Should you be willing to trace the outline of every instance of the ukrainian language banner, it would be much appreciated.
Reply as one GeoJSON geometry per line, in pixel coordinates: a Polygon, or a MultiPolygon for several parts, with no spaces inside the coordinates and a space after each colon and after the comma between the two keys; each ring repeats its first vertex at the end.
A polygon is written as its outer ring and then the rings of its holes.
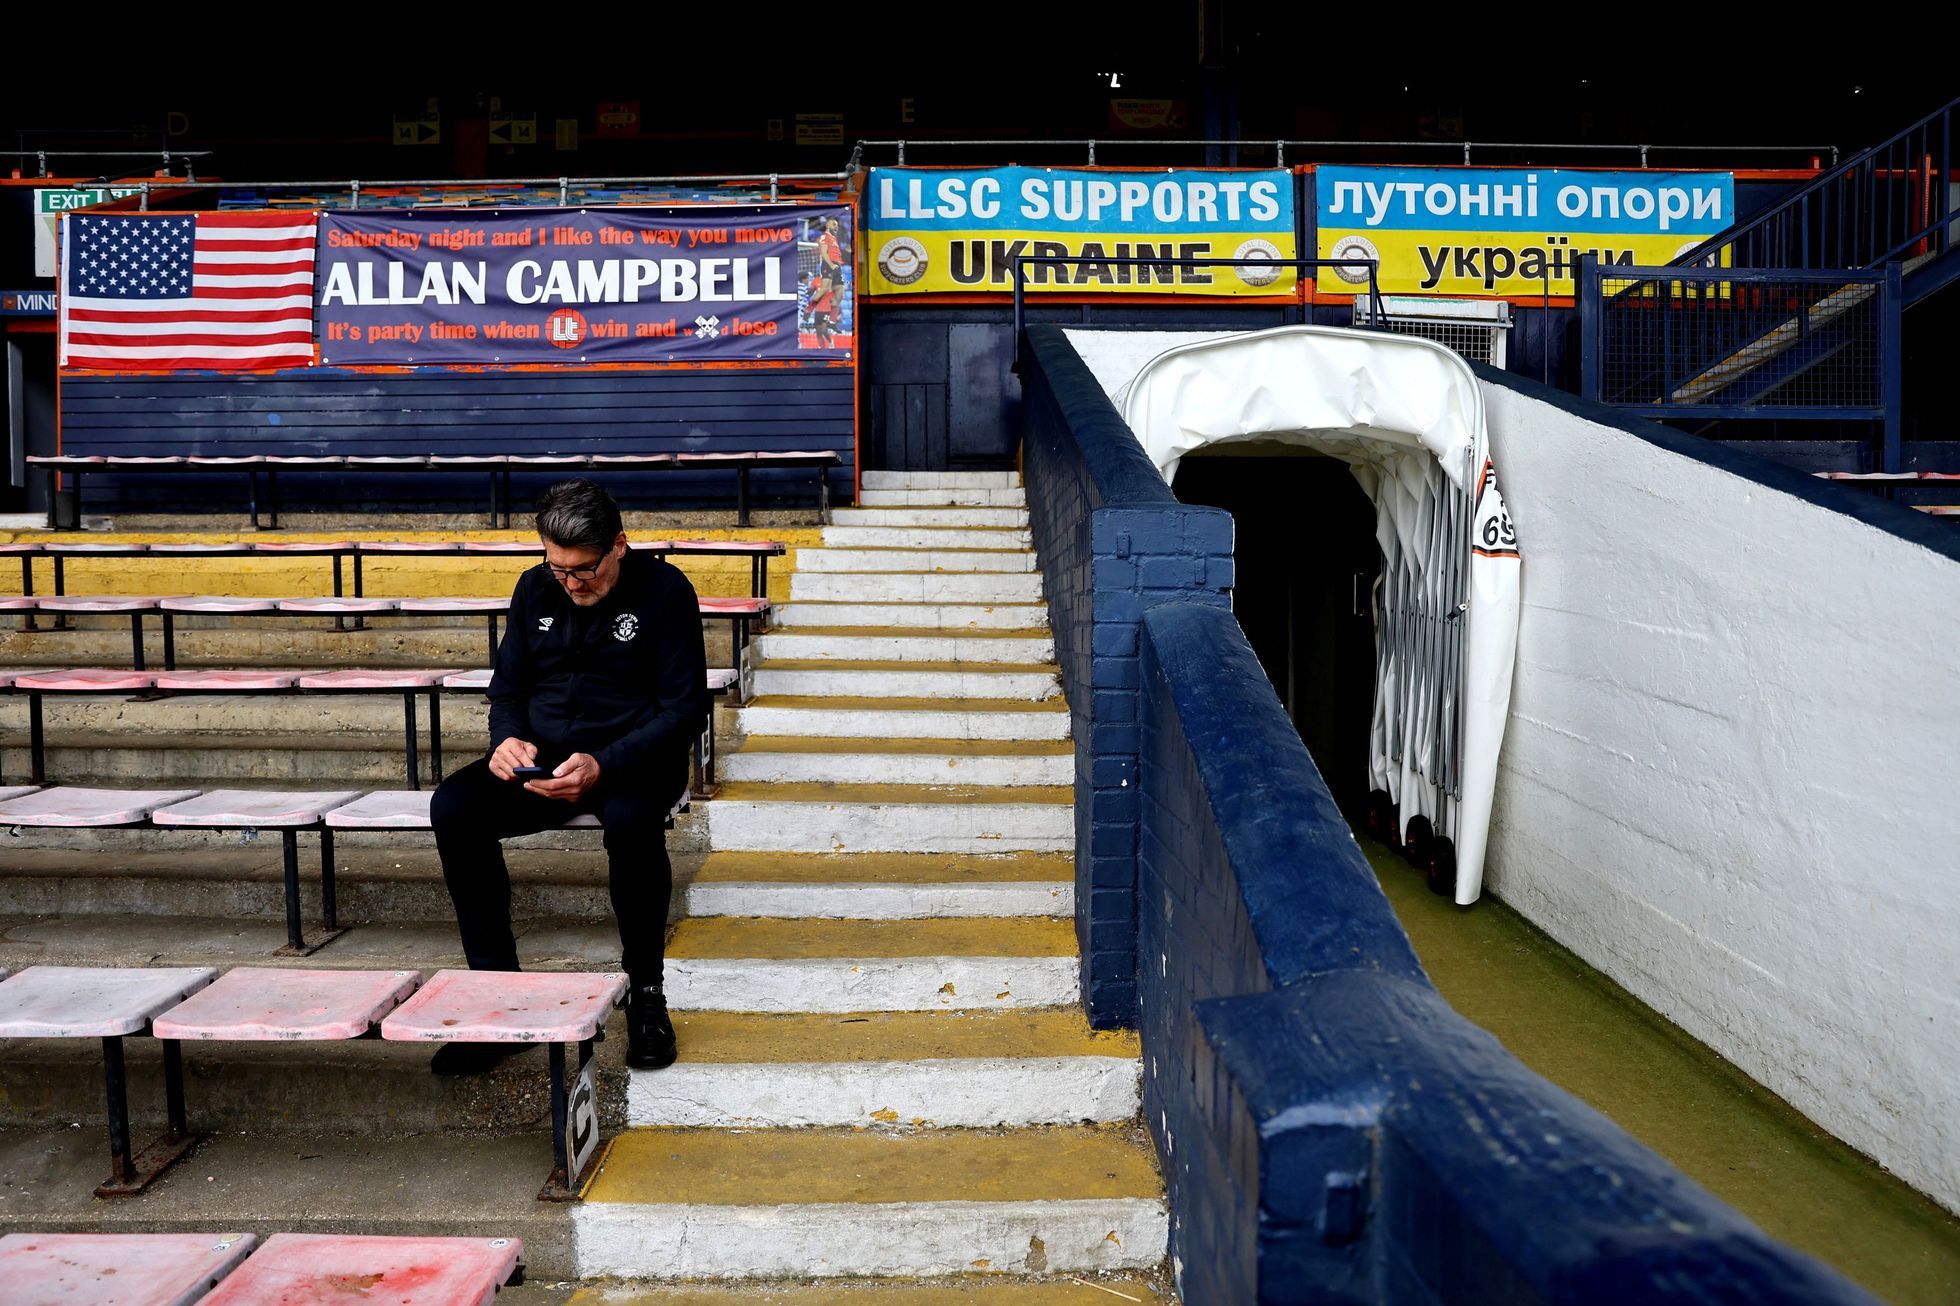
{"type": "Polygon", "coordinates": [[[718,212],[702,210],[531,210],[474,214],[396,213],[322,215],[315,291],[319,357],[324,365],[509,364],[823,359],[852,357],[849,208],[718,212]]]}
{"type": "MultiPolygon", "coordinates": [[[[1285,171],[1120,171],[1006,167],[980,170],[874,168],[867,191],[868,294],[1012,292],[1014,257],[1086,255],[1094,259],[1242,258],[1277,261],[1297,257],[1292,175],[1285,171]]],[[[1291,294],[1298,283],[1293,267],[1175,267],[1162,262],[1133,266],[1097,261],[1080,264],[1025,267],[1024,282],[1032,293],[1178,294],[1215,296],[1291,294]]]]}
{"type": "MultiPolygon", "coordinates": [[[[1577,256],[1592,253],[1603,263],[1660,265],[1735,222],[1733,173],[1321,166],[1316,173],[1317,248],[1321,257],[1378,259],[1382,292],[1489,296],[1572,295],[1577,256]]],[[[1318,290],[1352,295],[1367,285],[1362,269],[1321,269],[1318,290]]]]}

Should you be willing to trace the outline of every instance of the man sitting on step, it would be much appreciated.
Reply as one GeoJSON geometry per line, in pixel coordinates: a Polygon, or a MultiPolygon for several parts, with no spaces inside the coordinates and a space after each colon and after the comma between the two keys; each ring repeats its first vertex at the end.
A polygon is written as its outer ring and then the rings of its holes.
{"type": "MultiPolygon", "coordinates": [[[[618,506],[589,479],[555,484],[542,496],[536,518],[545,561],[521,575],[513,594],[490,685],[490,754],[445,778],[432,798],[431,817],[444,874],[471,969],[516,971],[519,967],[510,914],[511,887],[500,840],[559,827],[577,813],[596,813],[603,824],[610,894],[630,983],[627,1000],[628,1066],[661,1069],[676,1059],[675,1035],[663,993],[664,944],[672,881],[665,841],[665,819],[687,785],[689,750],[708,720],[704,651],[696,594],[683,572],[661,559],[628,550],[618,506]]],[[[438,1074],[480,1073],[527,1044],[453,1043],[436,1052],[431,1068],[438,1074]]]]}

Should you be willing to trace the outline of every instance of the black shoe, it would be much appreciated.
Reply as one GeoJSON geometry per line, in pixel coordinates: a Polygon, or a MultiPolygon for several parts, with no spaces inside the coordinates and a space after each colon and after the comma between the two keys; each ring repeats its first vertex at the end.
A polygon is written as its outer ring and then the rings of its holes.
{"type": "Polygon", "coordinates": [[[451,1042],[443,1045],[432,1057],[430,1066],[432,1073],[441,1076],[465,1076],[485,1073],[505,1059],[536,1047],[536,1043],[496,1042],[451,1042]]]}
{"type": "Polygon", "coordinates": [[[625,1061],[629,1067],[639,1069],[660,1069],[672,1065],[678,1055],[675,1031],[665,1003],[663,987],[657,984],[629,988],[626,1009],[628,1044],[625,1061]]]}

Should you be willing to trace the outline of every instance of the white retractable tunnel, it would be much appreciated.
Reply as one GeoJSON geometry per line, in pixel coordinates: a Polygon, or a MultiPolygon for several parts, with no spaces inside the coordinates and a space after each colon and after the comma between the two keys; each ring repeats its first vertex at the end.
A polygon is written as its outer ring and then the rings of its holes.
{"type": "Polygon", "coordinates": [[[1185,454],[1211,445],[1253,441],[1302,444],[1344,461],[1377,506],[1377,540],[1384,558],[1376,625],[1377,670],[1370,747],[1370,784],[1396,804],[1403,838],[1418,818],[1436,837],[1456,903],[1471,904],[1480,893],[1496,766],[1508,710],[1519,617],[1520,553],[1489,457],[1481,389],[1467,365],[1453,351],[1425,339],[1343,328],[1291,326],[1180,345],[1154,357],[1117,397],[1124,417],[1168,483],[1185,454]]]}

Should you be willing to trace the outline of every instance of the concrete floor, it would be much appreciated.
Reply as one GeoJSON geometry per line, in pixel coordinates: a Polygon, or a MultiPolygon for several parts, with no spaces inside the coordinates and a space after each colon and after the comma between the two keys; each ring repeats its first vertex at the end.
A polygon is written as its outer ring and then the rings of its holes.
{"type": "Polygon", "coordinates": [[[1356,835],[1436,987],[1464,1016],[1490,1031],[1532,1069],[1586,1101],[1779,1240],[1823,1260],[1889,1302],[1945,1306],[1960,1300],[1960,1221],[1832,1136],[1490,896],[1466,909],[1428,892],[1419,873],[1386,846],[1356,835]]]}

